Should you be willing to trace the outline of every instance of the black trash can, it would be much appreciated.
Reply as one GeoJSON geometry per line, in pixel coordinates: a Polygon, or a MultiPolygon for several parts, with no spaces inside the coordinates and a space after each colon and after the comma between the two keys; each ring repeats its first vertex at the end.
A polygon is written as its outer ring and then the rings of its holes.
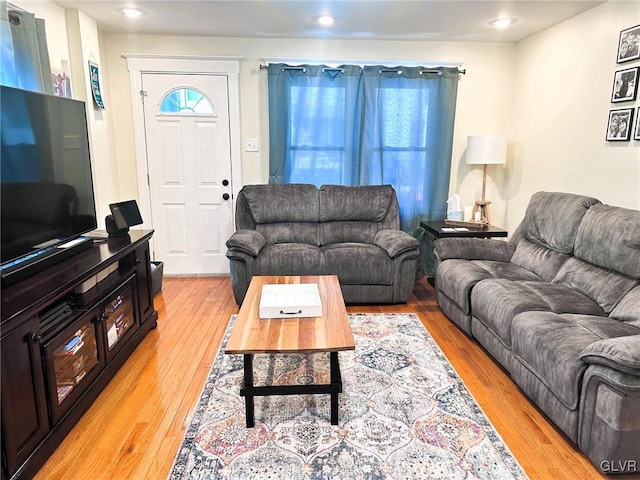
{"type": "Polygon", "coordinates": [[[163,262],[159,261],[152,261],[150,266],[151,270],[152,290],[154,296],[158,294],[162,290],[163,268],[163,262]]]}

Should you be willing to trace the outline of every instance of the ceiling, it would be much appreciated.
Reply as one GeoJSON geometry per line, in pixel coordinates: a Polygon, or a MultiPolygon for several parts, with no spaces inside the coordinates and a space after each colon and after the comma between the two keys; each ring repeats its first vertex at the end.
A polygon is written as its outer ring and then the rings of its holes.
{"type": "Polygon", "coordinates": [[[82,11],[97,21],[99,28],[105,32],[200,36],[270,38],[287,38],[425,40],[488,42],[516,42],[605,2],[594,0],[566,0],[562,1],[524,0],[499,1],[465,0],[257,0],[53,0],[57,5],[82,11]],[[517,18],[517,22],[504,31],[489,26],[487,22],[502,16],[517,18]],[[311,18],[323,13],[330,13],[337,19],[332,27],[320,27],[311,18]],[[128,19],[118,10],[128,6],[136,6],[146,13],[137,19],[128,19]]]}

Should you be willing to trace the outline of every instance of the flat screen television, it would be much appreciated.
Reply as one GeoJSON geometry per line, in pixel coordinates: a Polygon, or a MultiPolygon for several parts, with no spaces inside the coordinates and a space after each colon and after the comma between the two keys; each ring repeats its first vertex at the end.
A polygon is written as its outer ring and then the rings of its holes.
{"type": "Polygon", "coordinates": [[[85,104],[81,101],[8,87],[0,86],[0,135],[1,139],[0,162],[0,233],[1,239],[0,270],[4,287],[8,282],[6,278],[12,272],[36,264],[44,267],[69,255],[61,255],[72,240],[97,227],[85,104]]]}

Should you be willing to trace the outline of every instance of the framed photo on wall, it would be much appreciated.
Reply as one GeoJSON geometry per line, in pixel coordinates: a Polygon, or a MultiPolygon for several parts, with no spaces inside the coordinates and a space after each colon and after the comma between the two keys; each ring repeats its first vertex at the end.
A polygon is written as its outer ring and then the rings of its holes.
{"type": "Polygon", "coordinates": [[[640,107],[637,107],[636,112],[636,122],[633,136],[634,140],[640,140],[640,107]]]}
{"type": "Polygon", "coordinates": [[[617,53],[617,63],[622,63],[638,59],[640,58],[640,24],[621,31],[617,53]]]}
{"type": "Polygon", "coordinates": [[[622,109],[610,110],[607,128],[606,141],[629,141],[630,139],[633,122],[633,118],[634,108],[626,108],[622,109]]]}
{"type": "Polygon", "coordinates": [[[640,70],[640,67],[634,67],[628,69],[615,71],[614,77],[611,102],[614,103],[636,100],[638,85],[638,74],[640,70]]]}

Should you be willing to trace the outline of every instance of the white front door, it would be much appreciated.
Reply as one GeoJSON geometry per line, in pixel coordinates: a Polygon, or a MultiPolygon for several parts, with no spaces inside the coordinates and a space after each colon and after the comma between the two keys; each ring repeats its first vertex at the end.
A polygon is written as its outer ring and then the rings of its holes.
{"type": "Polygon", "coordinates": [[[164,273],[178,275],[214,275],[229,273],[229,261],[225,256],[226,248],[225,243],[233,231],[232,216],[232,202],[229,103],[227,77],[223,75],[195,74],[143,73],[141,81],[144,94],[144,123],[152,225],[154,229],[154,258],[164,262],[164,273]]]}

